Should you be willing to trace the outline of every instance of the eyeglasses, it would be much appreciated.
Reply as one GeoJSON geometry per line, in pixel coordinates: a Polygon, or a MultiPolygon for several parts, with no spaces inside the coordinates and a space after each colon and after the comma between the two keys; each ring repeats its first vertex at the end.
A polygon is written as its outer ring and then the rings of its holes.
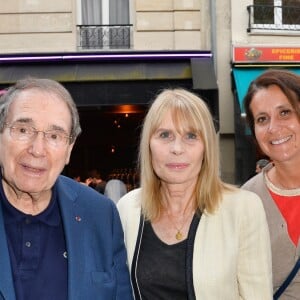
{"type": "Polygon", "coordinates": [[[72,137],[73,136],[69,136],[63,132],[59,130],[55,130],[41,131],[37,130],[33,127],[25,124],[19,124],[11,125],[5,124],[5,127],[9,128],[11,137],[15,140],[27,142],[32,141],[37,136],[39,132],[43,133],[45,139],[48,145],[55,147],[60,147],[64,146],[68,141],[69,143],[72,137]]]}

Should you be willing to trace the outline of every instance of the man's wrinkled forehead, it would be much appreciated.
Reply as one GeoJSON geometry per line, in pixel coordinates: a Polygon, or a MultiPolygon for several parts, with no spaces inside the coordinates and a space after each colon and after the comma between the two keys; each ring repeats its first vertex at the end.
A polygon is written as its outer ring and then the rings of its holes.
{"type": "Polygon", "coordinates": [[[34,88],[35,89],[30,89],[24,90],[16,96],[10,105],[8,111],[6,121],[9,122],[13,122],[19,120],[27,120],[26,122],[34,125],[35,121],[39,120],[40,123],[47,122],[47,127],[53,127],[56,123],[58,127],[62,127],[66,130],[71,127],[72,118],[71,113],[67,104],[59,97],[55,94],[50,92],[34,88]],[[40,117],[43,113],[47,120],[40,117]],[[49,109],[49,114],[46,113],[49,109]],[[67,126],[68,128],[64,128],[67,126]]]}

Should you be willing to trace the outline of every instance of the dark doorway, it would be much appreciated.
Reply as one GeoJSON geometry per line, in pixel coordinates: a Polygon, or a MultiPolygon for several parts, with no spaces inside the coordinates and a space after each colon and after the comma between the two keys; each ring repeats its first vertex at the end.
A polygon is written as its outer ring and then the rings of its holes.
{"type": "Polygon", "coordinates": [[[140,131],[146,110],[146,106],[138,105],[124,105],[122,106],[102,106],[86,108],[79,108],[80,117],[80,121],[82,129],[82,133],[77,140],[73,149],[69,165],[64,169],[64,174],[70,177],[74,177],[80,174],[82,181],[87,176],[88,172],[95,169],[99,171],[105,180],[114,172],[119,171],[124,173],[136,168],[137,155],[140,131]]]}

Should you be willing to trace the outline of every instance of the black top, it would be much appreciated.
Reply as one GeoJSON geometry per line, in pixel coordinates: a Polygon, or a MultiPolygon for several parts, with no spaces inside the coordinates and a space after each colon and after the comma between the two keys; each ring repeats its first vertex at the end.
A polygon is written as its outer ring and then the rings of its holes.
{"type": "MultiPolygon", "coordinates": [[[[193,282],[193,262],[194,242],[197,230],[201,217],[201,212],[197,211],[194,215],[193,219],[190,225],[188,236],[186,241],[181,242],[180,244],[185,244],[185,257],[181,259],[181,263],[185,261],[185,268],[183,278],[185,279],[186,293],[187,298],[180,298],[187,300],[196,300],[193,282]]],[[[147,223],[143,215],[141,215],[137,239],[131,267],[131,281],[134,293],[135,299],[138,300],[144,300],[148,298],[142,296],[142,289],[140,283],[140,279],[137,273],[137,269],[139,265],[140,271],[144,271],[147,270],[145,265],[140,264],[140,259],[143,252],[141,248],[142,240],[144,237],[145,224],[147,223]]],[[[175,270],[171,274],[167,274],[165,270],[169,266],[170,262],[163,261],[158,257],[160,264],[155,272],[161,269],[161,273],[163,273],[165,277],[172,276],[175,274],[180,273],[178,267],[174,268],[175,270]]],[[[146,261],[152,257],[153,257],[154,262],[157,256],[153,254],[154,245],[153,240],[148,249],[152,252],[146,256],[146,261]]],[[[157,294],[156,298],[150,298],[151,300],[174,299],[179,299],[174,297],[170,298],[169,296],[162,298],[163,297],[160,292],[156,292],[157,294]]],[[[160,241],[156,236],[152,229],[151,225],[148,225],[154,236],[158,240],[167,247],[170,247],[160,241]]],[[[170,248],[176,247],[173,244],[170,248]]],[[[157,276],[154,273],[153,276],[157,276]]]]}
{"type": "Polygon", "coordinates": [[[168,300],[187,300],[186,273],[186,254],[187,240],[171,245],[166,244],[159,239],[154,232],[150,222],[145,222],[137,268],[137,276],[142,297],[143,300],[163,299],[168,300]]]}

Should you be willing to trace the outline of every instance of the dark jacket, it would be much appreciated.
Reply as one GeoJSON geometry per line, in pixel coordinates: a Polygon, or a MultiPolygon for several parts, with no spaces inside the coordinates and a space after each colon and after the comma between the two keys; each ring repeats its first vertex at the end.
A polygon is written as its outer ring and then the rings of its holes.
{"type": "MultiPolygon", "coordinates": [[[[126,263],[126,253],[123,240],[124,240],[119,215],[113,202],[92,189],[67,177],[59,176],[56,183],[60,208],[63,221],[68,257],[68,300],[82,300],[86,299],[101,300],[108,300],[112,299],[125,300],[132,300],[130,281],[128,270],[126,263]]],[[[1,204],[0,206],[0,299],[11,300],[15,300],[15,294],[5,229],[3,220],[1,204]]]]}

